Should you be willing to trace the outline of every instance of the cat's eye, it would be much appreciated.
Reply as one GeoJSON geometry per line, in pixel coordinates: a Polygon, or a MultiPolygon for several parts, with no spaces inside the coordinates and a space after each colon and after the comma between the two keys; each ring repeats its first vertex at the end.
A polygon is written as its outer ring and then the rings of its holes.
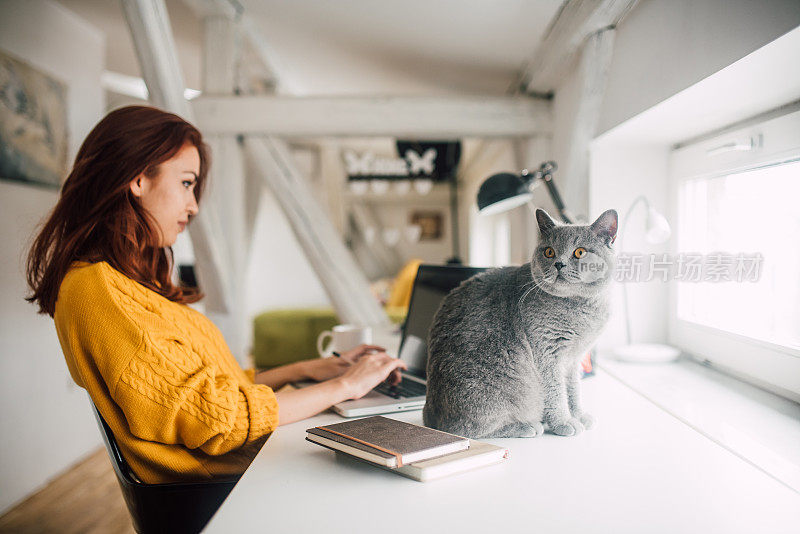
{"type": "Polygon", "coordinates": [[[573,252],[574,257],[579,259],[584,256],[587,252],[585,248],[581,247],[578,248],[573,252]]]}
{"type": "Polygon", "coordinates": [[[555,252],[553,248],[549,247],[548,247],[544,250],[543,254],[544,252],[545,257],[549,258],[553,258],[555,256],[555,252]]]}

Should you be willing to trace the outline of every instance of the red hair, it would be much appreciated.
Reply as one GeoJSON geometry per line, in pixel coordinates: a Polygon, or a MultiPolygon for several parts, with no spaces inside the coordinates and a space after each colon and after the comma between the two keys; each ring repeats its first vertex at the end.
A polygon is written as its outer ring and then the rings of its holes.
{"type": "Polygon", "coordinates": [[[107,262],[116,270],[172,301],[186,303],[197,302],[203,296],[195,289],[176,286],[171,281],[173,257],[171,247],[158,247],[159,231],[156,223],[131,192],[130,183],[142,173],[151,178],[159,175],[159,164],[170,159],[187,143],[194,145],[200,154],[200,167],[194,192],[199,204],[210,163],[208,150],[199,131],[179,116],[146,106],[129,106],[112,111],[93,128],[78,151],[73,168],[62,187],[59,200],[35,239],[27,258],[27,282],[33,293],[25,299],[39,304],[39,312],[53,316],[61,282],[74,261],[107,262]]]}

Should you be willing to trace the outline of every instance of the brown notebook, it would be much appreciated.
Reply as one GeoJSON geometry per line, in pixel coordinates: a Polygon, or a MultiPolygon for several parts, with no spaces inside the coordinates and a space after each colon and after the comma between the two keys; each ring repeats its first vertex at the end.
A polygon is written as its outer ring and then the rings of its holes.
{"type": "Polygon", "coordinates": [[[464,438],[418,425],[411,424],[380,416],[374,416],[355,420],[308,429],[307,440],[332,449],[341,451],[374,463],[390,467],[396,467],[448,454],[469,448],[469,440],[464,438]]]}

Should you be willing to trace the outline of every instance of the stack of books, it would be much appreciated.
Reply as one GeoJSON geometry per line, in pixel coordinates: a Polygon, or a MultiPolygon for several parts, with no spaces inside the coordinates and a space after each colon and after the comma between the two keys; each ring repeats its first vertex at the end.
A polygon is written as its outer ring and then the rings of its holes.
{"type": "Polygon", "coordinates": [[[509,457],[507,449],[432,429],[379,416],[375,416],[336,424],[307,429],[306,440],[328,448],[360,459],[410,478],[423,482],[502,462],[509,457]]]}

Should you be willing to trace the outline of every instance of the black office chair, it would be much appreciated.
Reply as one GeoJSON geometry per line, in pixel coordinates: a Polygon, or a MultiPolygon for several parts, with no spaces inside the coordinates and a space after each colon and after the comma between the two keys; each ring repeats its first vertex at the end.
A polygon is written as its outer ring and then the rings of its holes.
{"type": "Polygon", "coordinates": [[[92,404],[104,442],[109,454],[135,529],[139,534],[160,533],[196,533],[201,531],[234,487],[239,478],[205,483],[184,483],[146,484],[139,481],[123,457],[111,430],[95,406],[92,404]]]}

